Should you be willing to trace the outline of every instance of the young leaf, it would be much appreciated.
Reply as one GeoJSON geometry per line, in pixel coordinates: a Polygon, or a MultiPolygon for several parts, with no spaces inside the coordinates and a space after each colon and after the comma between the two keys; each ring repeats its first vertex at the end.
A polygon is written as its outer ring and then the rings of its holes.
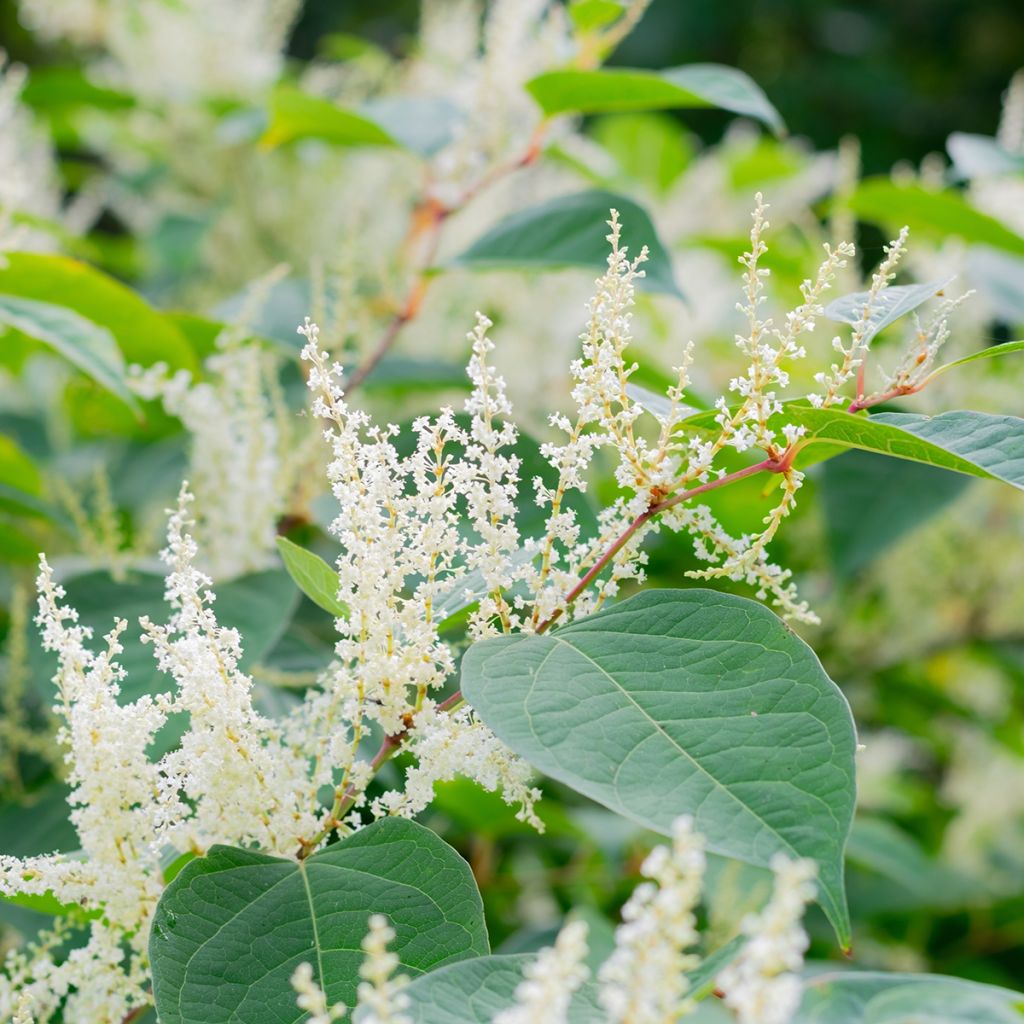
{"type": "Polygon", "coordinates": [[[813,858],[820,866],[820,901],[845,946],[849,940],[849,923],[843,887],[842,858],[854,808],[853,723],[847,703],[810,649],[771,612],[753,601],[705,590],[646,592],[547,635],[503,637],[476,643],[462,661],[462,691],[484,721],[506,744],[545,773],[638,823],[668,835],[677,816],[691,813],[710,850],[758,865],[767,865],[775,853],[813,858]]]}
{"type": "Polygon", "coordinates": [[[599,271],[607,265],[607,222],[611,208],[619,210],[622,226],[622,243],[635,256],[645,244],[648,249],[648,260],[643,266],[645,277],[638,283],[649,290],[683,297],[673,275],[671,257],[661,241],[647,212],[630,198],[609,192],[596,190],[556,198],[509,215],[493,227],[454,260],[454,265],[476,270],[501,269],[541,270],[568,267],[582,267],[599,271]]]}
{"type": "Polygon", "coordinates": [[[978,361],[996,358],[1024,351],[1024,341],[1014,341],[990,346],[940,366],[931,372],[930,378],[933,378],[954,368],[978,361]]]}
{"type": "Polygon", "coordinates": [[[414,977],[451,963],[489,952],[480,896],[467,863],[431,831],[403,818],[386,818],[300,862],[220,845],[186,865],[164,892],[155,915],[150,947],[156,1008],[163,1024],[227,1024],[242,1021],[259,1024],[300,1019],[290,978],[299,963],[309,962],[330,1003],[353,1004],[363,955],[360,947],[371,914],[386,914],[397,935],[392,949],[400,959],[399,971],[414,977]]]}
{"type": "MultiPolygon", "coordinates": [[[[945,280],[913,285],[890,287],[881,292],[872,305],[872,309],[864,336],[864,344],[868,344],[877,334],[900,318],[937,296],[954,279],[950,277],[945,280]]],[[[868,296],[868,292],[859,292],[837,298],[824,309],[824,316],[831,320],[853,325],[860,321],[868,296]]]]}
{"type": "Polygon", "coordinates": [[[115,340],[109,331],[69,309],[46,302],[0,294],[0,325],[12,328],[52,348],[102,387],[109,391],[134,410],[138,412],[138,403],[126,384],[124,360],[115,340]]]}
{"type": "Polygon", "coordinates": [[[926,1021],[944,1024],[1019,1024],[1024,995],[1006,989],[950,977],[933,975],[893,974],[878,972],[836,972],[816,975],[806,981],[804,998],[793,1024],[909,1024],[913,1021],[926,1021]]]}
{"type": "Polygon", "coordinates": [[[398,145],[397,140],[375,121],[356,112],[345,109],[326,99],[304,93],[293,86],[283,85],[274,90],[270,103],[270,123],[261,140],[262,144],[269,148],[302,139],[318,139],[338,145],[351,146],[380,146],[393,147],[398,145]]]}
{"type": "Polygon", "coordinates": [[[347,606],[338,600],[339,579],[337,573],[319,556],[280,535],[277,539],[277,546],[286,570],[302,592],[315,604],[335,617],[347,617],[349,613],[347,606]]]}
{"type": "MultiPolygon", "coordinates": [[[[480,957],[447,966],[419,978],[404,990],[412,1002],[406,1013],[413,1024],[491,1024],[495,1015],[515,1003],[515,989],[523,979],[523,970],[535,957],[530,954],[510,954],[480,957]]],[[[568,1016],[569,1024],[594,1024],[605,1019],[597,1001],[596,984],[585,982],[573,997],[568,1016]]],[[[353,1024],[361,1024],[371,1018],[367,1009],[355,1012],[353,1024]]]]}
{"type": "Polygon", "coordinates": [[[716,107],[760,120],[778,134],[785,130],[782,118],[757,84],[737,68],[714,64],[693,64],[660,71],[619,68],[605,68],[598,70],[562,70],[547,72],[532,79],[525,86],[547,116],[573,112],[585,114],[659,109],[716,107]]]}
{"type": "Polygon", "coordinates": [[[887,231],[895,231],[904,225],[909,226],[911,234],[938,239],[957,236],[967,243],[985,245],[1024,255],[1024,238],[995,219],[975,209],[958,193],[951,191],[933,191],[916,184],[901,184],[884,177],[867,178],[857,188],[849,200],[850,208],[861,219],[882,225],[887,231]]]}

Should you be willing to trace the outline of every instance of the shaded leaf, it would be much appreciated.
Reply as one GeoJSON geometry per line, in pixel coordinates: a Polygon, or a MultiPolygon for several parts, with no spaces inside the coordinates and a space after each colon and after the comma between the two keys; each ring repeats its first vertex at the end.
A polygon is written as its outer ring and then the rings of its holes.
{"type": "MultiPolygon", "coordinates": [[[[407,1012],[413,1024],[491,1024],[495,1014],[515,1004],[515,988],[523,979],[524,968],[536,958],[528,953],[480,957],[450,965],[414,981],[405,991],[412,1003],[407,1012]]],[[[574,995],[568,1016],[569,1024],[594,1024],[605,1019],[597,1001],[596,986],[589,981],[574,995]]],[[[363,1010],[354,1014],[354,1024],[359,1024],[369,1019],[369,1011],[363,1010]]]]}
{"type": "Polygon", "coordinates": [[[970,480],[962,475],[918,463],[909,463],[871,452],[851,451],[827,462],[823,468],[821,487],[829,554],[841,576],[850,577],[870,563],[903,536],[920,526],[962,493],[970,480]]]}
{"type": "Polygon", "coordinates": [[[609,248],[607,240],[609,212],[612,208],[619,210],[622,229],[621,242],[634,257],[645,244],[650,258],[643,266],[645,277],[638,283],[649,290],[682,296],[673,275],[671,257],[661,241],[647,212],[632,200],[611,192],[595,190],[556,198],[509,215],[489,230],[453,261],[455,265],[475,270],[504,269],[535,270],[580,267],[601,271],[606,267],[609,248]]]}
{"type": "Polygon", "coordinates": [[[954,978],[935,975],[890,974],[877,972],[836,972],[811,977],[806,983],[804,998],[794,1024],[957,1024],[1020,1024],[1024,995],[1009,990],[954,978]]]}

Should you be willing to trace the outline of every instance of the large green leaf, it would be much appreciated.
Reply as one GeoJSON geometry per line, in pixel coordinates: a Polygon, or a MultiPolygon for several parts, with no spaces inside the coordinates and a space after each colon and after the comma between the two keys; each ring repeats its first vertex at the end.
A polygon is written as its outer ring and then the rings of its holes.
{"type": "MultiPolygon", "coordinates": [[[[415,980],[405,991],[412,1003],[407,1013],[413,1024],[491,1024],[495,1014],[515,1004],[515,989],[522,980],[524,968],[536,958],[528,953],[480,957],[449,965],[415,980]]],[[[593,1024],[606,1019],[597,1002],[596,986],[591,982],[583,985],[573,997],[568,1016],[568,1024],[593,1024]]],[[[369,1018],[369,1012],[364,1009],[354,1014],[354,1024],[361,1024],[369,1018]]]]}
{"type": "Polygon", "coordinates": [[[649,591],[546,635],[502,637],[472,645],[462,661],[462,691],[481,717],[501,739],[540,770],[631,819],[668,835],[677,816],[691,813],[710,850],[758,865],[767,865],[775,853],[814,858],[820,866],[820,901],[844,944],[850,940],[841,861],[853,813],[855,736],[848,704],[810,649],[773,614],[756,602],[707,590],[649,591]]]}
{"type": "Polygon", "coordinates": [[[1024,1007],[1024,995],[1005,989],[955,978],[932,975],[889,974],[877,972],[836,972],[813,977],[807,982],[803,1002],[793,1024],[942,1024],[1020,1024],[1024,1007]]]}
{"type": "Polygon", "coordinates": [[[673,275],[671,257],[661,241],[647,212],[630,198],[610,192],[594,190],[556,198],[511,214],[496,224],[454,260],[454,264],[476,270],[511,269],[535,270],[579,267],[600,270],[606,266],[609,247],[607,243],[609,211],[613,208],[619,211],[622,227],[621,242],[634,257],[646,244],[649,256],[641,284],[649,290],[682,296],[673,275]]]}
{"type": "Polygon", "coordinates": [[[481,900],[467,863],[431,831],[405,819],[391,818],[376,823],[301,862],[218,845],[186,866],[165,891],[156,911],[150,947],[156,1005],[162,1024],[288,1024],[302,1019],[289,978],[300,963],[308,961],[330,1001],[353,1005],[362,955],[360,947],[371,914],[386,914],[397,934],[392,949],[400,959],[400,971],[414,977],[459,960],[489,952],[481,900]]]}
{"type": "Polygon", "coordinates": [[[197,370],[197,361],[186,339],[177,328],[132,291],[112,278],[82,262],[57,255],[18,252],[5,254],[4,264],[0,268],[0,294],[60,305],[110,332],[126,362],[148,366],[161,360],[172,369],[197,370]]]}
{"type": "Polygon", "coordinates": [[[986,245],[1024,255],[1024,238],[995,219],[975,209],[958,193],[951,191],[934,191],[914,183],[899,183],[883,177],[868,178],[860,184],[849,199],[850,207],[861,219],[880,224],[892,233],[904,225],[910,226],[911,234],[937,239],[956,236],[969,244],[986,245]]]}
{"type": "Polygon", "coordinates": [[[261,140],[265,146],[276,146],[302,139],[313,138],[344,146],[397,146],[397,140],[377,122],[354,111],[345,109],[326,99],[304,93],[293,86],[283,85],[275,90],[271,98],[269,125],[261,140]]]}
{"type": "Polygon", "coordinates": [[[717,64],[693,64],[660,71],[619,68],[592,70],[569,69],[543,73],[529,81],[525,87],[548,116],[566,113],[600,113],[657,109],[717,107],[760,120],[777,132],[784,130],[782,119],[758,85],[743,72],[735,68],[717,64]]]}
{"type": "Polygon", "coordinates": [[[97,383],[108,390],[134,409],[139,408],[136,399],[125,383],[125,366],[123,357],[112,334],[106,329],[70,309],[51,303],[9,295],[0,294],[0,325],[11,328],[52,348],[97,383]]]}

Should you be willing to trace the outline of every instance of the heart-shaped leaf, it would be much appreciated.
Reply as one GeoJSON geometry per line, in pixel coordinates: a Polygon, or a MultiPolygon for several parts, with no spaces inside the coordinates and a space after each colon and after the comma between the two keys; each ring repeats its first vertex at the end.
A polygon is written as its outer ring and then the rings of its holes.
{"type": "Polygon", "coordinates": [[[431,831],[405,819],[389,817],[300,862],[220,845],[187,864],[165,890],[156,911],[150,947],[156,1006],[162,1024],[276,1024],[302,1019],[289,978],[300,963],[308,962],[331,1003],[353,1004],[363,955],[360,946],[372,914],[385,914],[397,934],[391,949],[399,956],[400,971],[414,977],[450,963],[489,952],[480,896],[466,861],[431,831]]]}

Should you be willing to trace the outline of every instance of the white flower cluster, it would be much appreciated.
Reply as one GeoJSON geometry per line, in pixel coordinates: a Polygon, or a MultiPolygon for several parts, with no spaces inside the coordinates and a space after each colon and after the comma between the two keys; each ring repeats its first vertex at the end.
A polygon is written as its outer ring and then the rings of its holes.
{"type": "Polygon", "coordinates": [[[718,975],[717,982],[724,993],[725,1004],[736,1013],[739,1024],[788,1024],[799,1007],[802,994],[802,984],[799,974],[808,940],[801,923],[805,907],[816,895],[816,865],[810,860],[791,860],[778,853],[771,863],[776,876],[774,890],[768,906],[758,914],[748,916],[741,927],[748,940],[737,957],[718,975]]]}
{"type": "Polygon", "coordinates": [[[599,970],[601,1004],[608,1013],[610,1024],[663,1024],[685,1017],[695,1005],[687,998],[688,982],[686,975],[699,964],[699,957],[686,952],[698,942],[695,911],[699,902],[705,867],[703,838],[693,832],[692,819],[683,816],[674,823],[672,847],[658,846],[645,859],[640,871],[648,880],[637,887],[622,910],[623,924],[616,930],[615,949],[599,970]]]}
{"type": "Polygon", "coordinates": [[[21,13],[27,24],[44,36],[105,50],[110,57],[103,69],[119,84],[139,95],[157,99],[248,95],[269,85],[279,73],[288,32],[301,4],[294,0],[140,0],[20,0],[21,13]]]}
{"type": "Polygon", "coordinates": [[[276,525],[285,508],[290,483],[289,461],[284,454],[293,438],[283,435],[281,417],[270,398],[274,368],[270,357],[258,344],[246,344],[228,334],[222,347],[205,361],[203,381],[194,381],[186,369],[169,375],[163,363],[137,373],[130,379],[134,392],[147,399],[159,398],[167,412],[181,420],[190,437],[188,476],[197,509],[194,534],[212,578],[218,581],[266,568],[274,561],[276,525]]]}
{"type": "Polygon", "coordinates": [[[504,161],[523,159],[525,143],[540,124],[540,112],[522,86],[531,78],[549,67],[564,65],[572,55],[573,47],[570,23],[563,7],[548,0],[493,0],[487,6],[478,38],[468,27],[481,24],[480,6],[459,4],[427,6],[424,11],[423,48],[443,57],[446,53],[457,73],[449,92],[461,114],[454,140],[434,158],[430,194],[436,201],[448,206],[475,192],[491,172],[504,161]]]}
{"type": "Polygon", "coordinates": [[[838,335],[833,340],[833,347],[842,357],[841,363],[832,365],[829,371],[816,374],[815,379],[819,385],[825,389],[823,393],[808,395],[809,401],[817,408],[828,408],[841,398],[840,391],[863,366],[872,334],[873,319],[877,314],[879,300],[896,275],[901,260],[906,251],[908,228],[904,226],[896,239],[884,246],[885,257],[872,276],[871,285],[866,295],[860,318],[854,326],[849,344],[845,346],[838,335]]]}
{"type": "Polygon", "coordinates": [[[369,918],[369,930],[361,945],[366,956],[360,970],[361,981],[357,988],[358,1006],[366,1011],[362,1018],[363,1024],[411,1024],[411,1019],[404,1011],[410,1006],[409,997],[402,990],[408,983],[408,977],[394,974],[400,962],[398,956],[387,948],[395,938],[395,932],[384,915],[374,914],[369,918]]]}
{"type": "Polygon", "coordinates": [[[201,853],[213,843],[258,844],[266,849],[291,854],[317,827],[316,783],[311,782],[303,751],[285,746],[279,728],[253,710],[250,678],[237,669],[242,647],[236,631],[220,627],[213,612],[210,580],[193,566],[197,546],[185,532],[189,494],[183,490],[178,510],[171,518],[164,560],[169,567],[166,596],[173,612],[166,627],[141,620],[161,668],[176,682],[175,692],[120,702],[124,671],[117,660],[126,623],[118,620],[99,654],[88,647],[92,631],[78,624],[76,611],[61,604],[63,593],[44,558],[40,561],[38,619],[45,647],[58,655],[56,712],[63,722],[58,738],[67,752],[73,821],[82,853],[25,858],[0,857],[0,894],[47,894],[91,914],[84,943],[59,960],[53,951],[68,938],[62,923],[30,947],[10,954],[0,984],[0,1018],[12,1015],[22,993],[31,995],[33,1013],[47,1021],[61,1007],[64,1020],[78,1024],[119,1024],[131,1010],[148,1004],[148,940],[153,912],[163,887],[163,851],[201,853]],[[154,762],[146,752],[171,713],[188,711],[191,722],[178,747],[154,762]]]}
{"type": "Polygon", "coordinates": [[[7,65],[5,53],[0,49],[0,250],[53,248],[52,236],[18,219],[18,215],[55,221],[60,214],[60,194],[56,165],[50,142],[20,100],[26,76],[24,69],[16,65],[7,65]]]}
{"type": "Polygon", "coordinates": [[[570,921],[560,930],[554,946],[540,951],[535,959],[526,966],[523,979],[516,988],[514,1005],[498,1013],[493,1019],[493,1024],[536,1024],[539,1020],[549,1024],[568,1024],[568,1014],[573,995],[591,973],[584,963],[588,950],[586,941],[587,927],[585,921],[570,921]]]}
{"type": "Polygon", "coordinates": [[[328,1005],[326,994],[315,980],[312,965],[308,962],[303,962],[296,968],[291,977],[291,983],[297,994],[296,1003],[300,1010],[306,1011],[309,1015],[303,1024],[330,1024],[343,1016],[347,1007],[342,1003],[328,1005]]]}
{"type": "Polygon", "coordinates": [[[435,782],[450,781],[459,775],[473,780],[489,792],[499,789],[506,803],[519,806],[516,817],[543,833],[544,827],[533,806],[541,797],[541,791],[531,785],[533,772],[526,763],[511,753],[467,707],[450,713],[439,712],[434,708],[425,708],[419,715],[407,750],[416,756],[417,764],[406,771],[403,789],[389,791],[374,799],[371,809],[375,816],[394,815],[415,817],[433,801],[435,782]]]}

